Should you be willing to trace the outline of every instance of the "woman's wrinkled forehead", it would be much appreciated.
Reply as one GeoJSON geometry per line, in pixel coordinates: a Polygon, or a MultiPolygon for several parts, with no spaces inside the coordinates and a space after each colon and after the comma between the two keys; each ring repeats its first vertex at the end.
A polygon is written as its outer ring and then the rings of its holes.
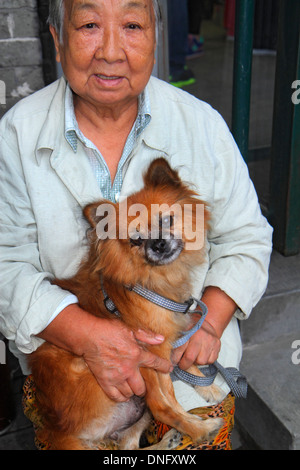
{"type": "MultiPolygon", "coordinates": [[[[84,9],[92,8],[99,5],[100,0],[50,0],[49,19],[49,24],[55,28],[59,36],[60,42],[62,42],[63,36],[63,26],[66,10],[69,17],[70,17],[70,12],[75,6],[84,9]]],[[[123,3],[123,7],[135,9],[142,8],[148,9],[150,15],[154,14],[154,18],[156,30],[156,40],[158,40],[159,31],[162,26],[162,21],[161,12],[159,4],[159,0],[120,0],[120,7],[123,3]]],[[[107,2],[107,0],[101,0],[107,2]]]]}
{"type": "MultiPolygon", "coordinates": [[[[107,0],[64,0],[65,8],[69,15],[75,12],[79,11],[100,10],[104,7],[107,0]]],[[[149,13],[151,17],[154,12],[152,0],[110,0],[112,1],[116,1],[118,6],[120,10],[125,12],[130,11],[141,11],[149,13]]],[[[155,18],[152,19],[155,20],[155,18]]]]}

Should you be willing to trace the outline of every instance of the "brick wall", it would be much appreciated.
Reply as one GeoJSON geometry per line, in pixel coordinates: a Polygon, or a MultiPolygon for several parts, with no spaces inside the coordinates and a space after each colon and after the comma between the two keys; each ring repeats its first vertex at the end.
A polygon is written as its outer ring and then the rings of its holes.
{"type": "Polygon", "coordinates": [[[19,100],[44,86],[43,69],[43,61],[39,27],[39,21],[37,5],[37,0],[0,0],[0,117],[19,100]]]}

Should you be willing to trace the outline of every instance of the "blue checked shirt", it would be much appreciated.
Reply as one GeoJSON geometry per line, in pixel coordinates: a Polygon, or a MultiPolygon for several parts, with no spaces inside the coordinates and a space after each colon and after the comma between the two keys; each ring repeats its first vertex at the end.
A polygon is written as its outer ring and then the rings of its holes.
{"type": "Polygon", "coordinates": [[[83,144],[88,158],[96,178],[101,191],[104,198],[117,203],[121,191],[123,180],[123,167],[134,147],[138,137],[147,126],[151,120],[150,103],[147,91],[144,91],[139,98],[138,115],[125,144],[121,158],[119,162],[114,182],[112,183],[110,173],[106,163],[98,148],[88,139],[85,137],[79,128],[74,111],[73,96],[69,85],[67,85],[65,100],[65,136],[75,154],[77,152],[78,140],[83,144]]]}
{"type": "MultiPolygon", "coordinates": [[[[134,147],[138,137],[147,126],[151,120],[150,107],[150,101],[146,90],[139,97],[138,113],[137,118],[127,139],[118,167],[114,182],[112,185],[110,172],[104,159],[99,150],[90,140],[85,137],[79,128],[75,114],[73,100],[73,93],[67,84],[65,98],[65,137],[75,153],[77,152],[78,140],[84,145],[85,151],[91,165],[101,191],[104,198],[114,202],[118,202],[119,196],[121,191],[123,180],[122,170],[125,163],[132,151],[134,147]]],[[[78,302],[77,297],[71,294],[64,299],[55,311],[48,322],[48,326],[61,311],[69,305],[78,302]]]]}

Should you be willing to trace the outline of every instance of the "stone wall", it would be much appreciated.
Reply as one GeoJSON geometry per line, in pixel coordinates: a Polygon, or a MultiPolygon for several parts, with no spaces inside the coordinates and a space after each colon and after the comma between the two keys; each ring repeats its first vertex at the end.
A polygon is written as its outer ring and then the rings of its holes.
{"type": "Polygon", "coordinates": [[[37,0],[1,0],[0,5],[0,117],[11,107],[22,98],[41,88],[45,85],[43,75],[43,63],[42,50],[40,38],[40,32],[37,0]]]}

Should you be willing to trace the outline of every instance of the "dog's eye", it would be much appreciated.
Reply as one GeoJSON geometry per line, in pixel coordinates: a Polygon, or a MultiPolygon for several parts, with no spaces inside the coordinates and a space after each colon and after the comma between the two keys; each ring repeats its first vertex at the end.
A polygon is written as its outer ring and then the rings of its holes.
{"type": "Polygon", "coordinates": [[[171,228],[173,225],[174,221],[174,217],[172,215],[168,214],[161,217],[159,222],[160,228],[171,228]]]}
{"type": "Polygon", "coordinates": [[[138,236],[139,237],[131,238],[130,237],[130,241],[131,245],[136,246],[141,246],[143,244],[143,240],[142,238],[138,236]]]}

